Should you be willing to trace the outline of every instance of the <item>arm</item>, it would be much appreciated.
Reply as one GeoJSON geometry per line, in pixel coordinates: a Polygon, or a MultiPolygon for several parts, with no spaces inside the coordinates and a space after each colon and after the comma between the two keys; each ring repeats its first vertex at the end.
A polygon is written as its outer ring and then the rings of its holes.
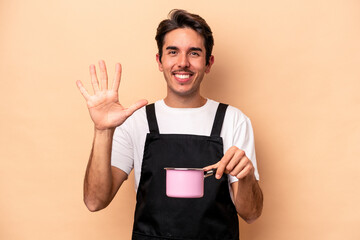
{"type": "Polygon", "coordinates": [[[111,151],[113,130],[99,130],[95,129],[93,145],[86,171],[84,182],[84,201],[87,207],[91,211],[97,211],[106,207],[112,200],[122,184],[127,178],[127,174],[117,168],[111,166],[111,151]]]}
{"type": "Polygon", "coordinates": [[[238,213],[240,217],[244,219],[249,224],[253,222],[260,216],[262,212],[263,202],[263,197],[261,189],[257,181],[254,176],[248,176],[238,181],[231,184],[231,186],[233,193],[235,206],[238,213]]]}
{"type": "Polygon", "coordinates": [[[263,197],[262,192],[254,174],[254,168],[250,160],[246,157],[245,152],[235,146],[229,148],[221,160],[217,163],[207,167],[203,169],[206,171],[212,169],[217,168],[216,177],[219,180],[224,173],[229,174],[238,178],[238,181],[231,184],[233,193],[235,206],[238,213],[240,217],[244,219],[248,223],[252,223],[261,215],[263,206],[263,197]]]}
{"type": "Polygon", "coordinates": [[[87,102],[87,106],[92,120],[94,122],[95,130],[92,150],[87,167],[84,182],[84,202],[90,211],[96,211],[105,208],[111,201],[122,184],[127,178],[127,174],[120,170],[111,166],[111,152],[113,135],[116,127],[119,126],[138,109],[148,104],[146,100],[141,100],[134,104],[128,108],[124,108],[119,102],[118,97],[118,91],[121,75],[121,65],[116,63],[115,76],[112,88],[108,89],[108,81],[106,67],[104,61],[99,61],[100,71],[100,85],[96,74],[95,66],[91,64],[90,69],[91,81],[95,95],[90,95],[83,86],[81,82],[77,80],[77,86],[87,102]]]}

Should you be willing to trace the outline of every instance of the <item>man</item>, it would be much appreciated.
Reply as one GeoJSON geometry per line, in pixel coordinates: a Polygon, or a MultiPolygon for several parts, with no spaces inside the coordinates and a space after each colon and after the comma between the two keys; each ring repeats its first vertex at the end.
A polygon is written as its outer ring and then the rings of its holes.
{"type": "Polygon", "coordinates": [[[263,200],[262,193],[258,183],[253,134],[250,121],[240,110],[203,97],[200,93],[200,86],[205,74],[209,73],[214,62],[212,54],[213,40],[211,29],[200,16],[181,10],[172,10],[168,18],[159,24],[156,37],[159,52],[156,56],[160,72],[163,72],[167,85],[167,96],[163,99],[147,106],[147,100],[141,100],[126,109],[118,102],[118,90],[121,76],[121,65],[116,63],[114,85],[109,89],[106,67],[104,61],[99,61],[100,73],[100,83],[98,81],[94,65],[89,66],[94,95],[90,95],[84,88],[81,82],[77,82],[78,88],[87,101],[88,108],[95,127],[93,147],[84,179],[84,201],[90,211],[96,211],[105,208],[111,201],[122,184],[127,178],[129,173],[134,169],[137,192],[137,200],[132,239],[239,239],[237,214],[250,224],[261,215],[263,200]],[[192,168],[217,169],[215,177],[205,180],[204,198],[168,198],[165,193],[165,167],[192,168]]]}

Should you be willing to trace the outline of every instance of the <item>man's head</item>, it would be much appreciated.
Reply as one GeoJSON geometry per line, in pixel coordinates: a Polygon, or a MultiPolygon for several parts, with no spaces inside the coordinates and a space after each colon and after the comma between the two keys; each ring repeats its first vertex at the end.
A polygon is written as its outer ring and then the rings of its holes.
{"type": "Polygon", "coordinates": [[[180,10],[174,9],[169,14],[169,19],[163,20],[159,25],[157,29],[157,33],[155,38],[157,42],[159,58],[160,62],[162,57],[163,51],[163,47],[165,35],[171,31],[180,28],[191,28],[202,36],[204,40],[204,44],[206,51],[206,65],[208,65],[211,57],[213,45],[214,45],[214,41],[211,30],[205,20],[198,15],[189,13],[184,10],[180,10]]]}

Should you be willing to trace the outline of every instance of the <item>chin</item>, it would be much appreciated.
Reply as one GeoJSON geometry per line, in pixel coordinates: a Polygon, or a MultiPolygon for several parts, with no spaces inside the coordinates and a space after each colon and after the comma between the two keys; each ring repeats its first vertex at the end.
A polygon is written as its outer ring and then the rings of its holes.
{"type": "Polygon", "coordinates": [[[195,95],[195,94],[197,91],[197,89],[184,89],[182,90],[172,90],[172,92],[179,96],[185,97],[187,96],[191,96],[195,95]]]}

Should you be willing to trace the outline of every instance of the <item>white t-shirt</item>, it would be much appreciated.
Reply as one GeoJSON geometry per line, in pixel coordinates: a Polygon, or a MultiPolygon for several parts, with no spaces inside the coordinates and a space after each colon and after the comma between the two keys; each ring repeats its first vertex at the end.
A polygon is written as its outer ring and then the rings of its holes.
{"type": "MultiPolygon", "coordinates": [[[[149,130],[145,106],[137,111],[131,116],[120,126],[116,128],[113,139],[111,162],[112,166],[119,168],[129,175],[134,168],[135,184],[136,191],[139,184],[146,136],[149,130]]],[[[160,134],[188,134],[210,136],[217,108],[219,103],[215,101],[208,99],[204,106],[197,108],[172,108],[166,105],[163,100],[155,101],[155,110],[160,134]]],[[[229,106],[226,112],[221,133],[223,140],[224,154],[230,147],[235,146],[244,151],[247,157],[251,160],[255,170],[255,178],[259,179],[256,161],[253,130],[249,118],[242,113],[239,109],[229,106]]],[[[229,183],[230,184],[238,180],[236,177],[228,175],[229,183]]]]}

